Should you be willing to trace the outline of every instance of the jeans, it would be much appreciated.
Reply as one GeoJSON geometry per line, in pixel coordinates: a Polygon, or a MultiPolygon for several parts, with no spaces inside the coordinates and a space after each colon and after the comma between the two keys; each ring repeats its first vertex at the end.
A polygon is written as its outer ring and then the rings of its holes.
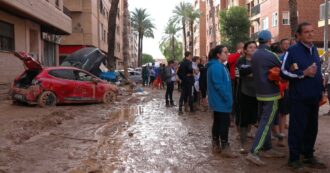
{"type": "Polygon", "coordinates": [[[172,94],[173,96],[174,85],[174,81],[170,81],[172,82],[167,82],[167,86],[165,95],[166,103],[167,104],[171,103],[171,104],[175,103],[173,101],[172,94]]]}
{"type": "Polygon", "coordinates": [[[182,108],[183,104],[187,104],[188,102],[190,109],[190,111],[194,111],[193,108],[193,86],[194,88],[193,84],[188,83],[190,82],[181,83],[183,84],[183,85],[180,98],[179,103],[179,111],[182,111],[182,108]]]}

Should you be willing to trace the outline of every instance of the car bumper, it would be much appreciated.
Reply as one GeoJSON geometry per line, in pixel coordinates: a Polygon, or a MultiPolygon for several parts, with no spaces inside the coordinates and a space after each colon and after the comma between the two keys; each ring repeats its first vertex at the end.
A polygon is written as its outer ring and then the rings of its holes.
{"type": "Polygon", "coordinates": [[[12,99],[16,101],[25,102],[29,104],[36,104],[37,102],[38,97],[42,92],[42,90],[40,86],[31,86],[28,88],[17,88],[15,87],[11,89],[11,93],[12,99]]]}

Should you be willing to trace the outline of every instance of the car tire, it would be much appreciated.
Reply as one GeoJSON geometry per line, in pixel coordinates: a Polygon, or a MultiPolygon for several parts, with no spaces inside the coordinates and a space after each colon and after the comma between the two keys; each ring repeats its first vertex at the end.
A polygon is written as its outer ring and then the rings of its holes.
{"type": "Polygon", "coordinates": [[[115,93],[111,91],[106,91],[108,92],[105,92],[103,96],[102,103],[107,104],[114,102],[116,99],[116,94],[115,93]]]}
{"type": "Polygon", "coordinates": [[[44,91],[43,93],[39,95],[38,100],[38,106],[40,107],[55,106],[57,102],[57,98],[55,94],[53,92],[49,91],[44,91]]]}

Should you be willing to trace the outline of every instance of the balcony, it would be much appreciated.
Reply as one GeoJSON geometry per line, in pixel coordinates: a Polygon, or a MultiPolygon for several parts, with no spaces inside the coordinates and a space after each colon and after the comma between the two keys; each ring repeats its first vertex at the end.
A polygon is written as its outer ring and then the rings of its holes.
{"type": "Polygon", "coordinates": [[[260,32],[255,32],[257,33],[252,33],[251,36],[251,40],[257,40],[258,38],[258,36],[260,32]]]}
{"type": "Polygon", "coordinates": [[[251,8],[251,17],[255,16],[259,14],[260,14],[260,4],[257,5],[251,8]]]}
{"type": "Polygon", "coordinates": [[[66,15],[62,10],[58,10],[62,8],[56,7],[52,4],[47,1],[36,1],[18,0],[12,1],[14,0],[0,0],[0,9],[7,11],[22,18],[28,19],[33,21],[41,25],[42,31],[54,34],[61,35],[66,35],[72,33],[72,22],[70,17],[66,15]]]}

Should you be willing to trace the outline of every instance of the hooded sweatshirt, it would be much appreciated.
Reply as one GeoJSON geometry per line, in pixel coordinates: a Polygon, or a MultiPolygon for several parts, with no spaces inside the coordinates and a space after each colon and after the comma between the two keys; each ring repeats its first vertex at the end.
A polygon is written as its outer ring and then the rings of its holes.
{"type": "Polygon", "coordinates": [[[207,85],[208,99],[210,107],[213,111],[226,113],[230,113],[232,110],[232,106],[233,102],[232,93],[231,81],[229,73],[225,65],[221,63],[217,60],[215,59],[211,59],[208,64],[207,75],[207,85]]]}

